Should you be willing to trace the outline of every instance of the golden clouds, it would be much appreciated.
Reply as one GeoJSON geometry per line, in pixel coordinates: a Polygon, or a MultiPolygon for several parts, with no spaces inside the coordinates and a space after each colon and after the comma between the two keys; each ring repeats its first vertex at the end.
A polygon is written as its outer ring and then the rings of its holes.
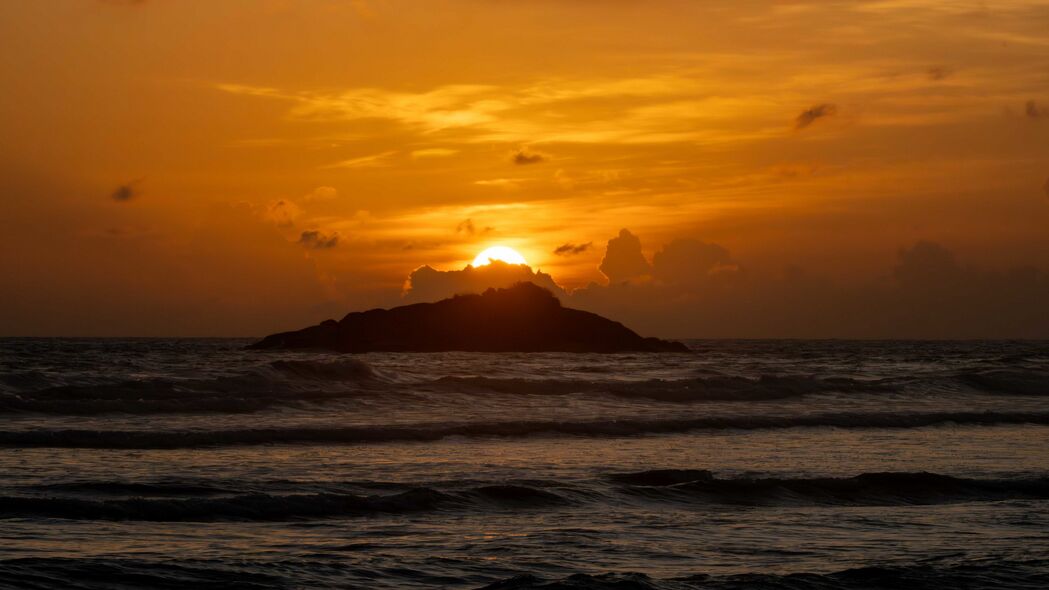
{"type": "MultiPolygon", "coordinates": [[[[428,1],[302,1],[250,9],[243,3],[142,2],[133,9],[44,2],[0,2],[0,37],[13,60],[0,61],[6,100],[0,102],[0,165],[68,185],[61,194],[0,174],[0,192],[16,204],[0,218],[3,273],[18,282],[37,268],[57,269],[28,290],[38,298],[92,284],[82,299],[105,301],[105,289],[136,286],[127,270],[156,261],[148,291],[153,301],[175,302],[183,292],[204,302],[218,287],[250,295],[250,282],[268,286],[273,297],[313,297],[308,304],[338,301],[341,309],[390,303],[412,268],[461,269],[484,245],[507,244],[568,288],[604,281],[600,266],[608,239],[624,226],[645,240],[631,250],[635,266],[609,272],[659,282],[654,249],[676,243],[659,258],[664,271],[695,256],[719,257],[718,251],[679,240],[700,238],[721,244],[750,269],[771,276],[787,265],[811,266],[838,280],[859,281],[891,273],[892,252],[923,239],[946,243],[964,259],[993,269],[1049,260],[1046,199],[1049,87],[1044,29],[1049,1],[881,0],[870,2],[781,1],[515,2],[448,0],[436,11],[428,1]],[[112,228],[148,228],[150,250],[118,249],[114,243],[148,232],[112,228]],[[106,280],[89,281],[63,263],[72,259],[106,280]],[[222,268],[245,269],[244,288],[231,285],[222,268]],[[64,233],[26,251],[40,233],[64,233]],[[288,288],[284,275],[315,284],[288,288]],[[146,175],[143,187],[126,181],[146,175]],[[207,258],[220,251],[222,266],[207,258]]],[[[106,317],[101,303],[77,317],[106,317]]]]}

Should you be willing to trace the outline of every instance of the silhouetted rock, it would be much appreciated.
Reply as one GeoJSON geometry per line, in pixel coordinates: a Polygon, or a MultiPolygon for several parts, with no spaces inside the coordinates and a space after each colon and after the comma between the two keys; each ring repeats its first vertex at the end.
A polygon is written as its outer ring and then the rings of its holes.
{"type": "Polygon", "coordinates": [[[460,295],[433,303],[424,303],[347,314],[341,321],[328,320],[318,325],[296,331],[273,334],[250,347],[257,349],[317,348],[346,352],[409,352],[466,351],[497,352],[687,352],[682,343],[642,337],[621,324],[591,313],[562,307],[560,301],[549,291],[530,283],[521,283],[507,289],[490,289],[480,295],[460,295]]]}

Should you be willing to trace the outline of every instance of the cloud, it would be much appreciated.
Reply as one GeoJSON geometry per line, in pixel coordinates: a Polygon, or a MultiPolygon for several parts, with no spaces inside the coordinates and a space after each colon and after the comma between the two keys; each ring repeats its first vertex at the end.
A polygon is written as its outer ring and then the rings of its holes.
{"type": "Polygon", "coordinates": [[[592,248],[592,242],[589,242],[581,244],[566,243],[557,247],[554,251],[554,255],[565,256],[571,256],[580,254],[592,248]]]}
{"type": "Polygon", "coordinates": [[[413,150],[410,154],[413,159],[441,157],[447,157],[459,153],[459,150],[446,148],[429,148],[425,149],[413,150]]]}
{"type": "Polygon", "coordinates": [[[803,129],[811,125],[818,120],[822,118],[834,115],[837,111],[836,105],[829,103],[825,103],[813,106],[799,114],[795,121],[795,129],[803,129]]]}
{"type": "Polygon", "coordinates": [[[294,227],[299,219],[306,213],[303,208],[306,204],[333,200],[338,198],[338,190],[329,186],[319,186],[296,201],[288,198],[270,201],[261,213],[262,217],[280,228],[287,228],[294,227]]]}
{"type": "Polygon", "coordinates": [[[654,255],[652,263],[653,276],[662,283],[695,286],[705,282],[715,275],[740,272],[739,265],[733,261],[727,249],[717,244],[711,244],[692,239],[675,239],[654,255]]]}
{"type": "Polygon", "coordinates": [[[608,241],[605,255],[598,269],[608,278],[610,283],[618,283],[627,281],[647,275],[651,272],[651,267],[642,252],[640,239],[625,228],[620,230],[619,236],[608,241]]]}
{"type": "Polygon", "coordinates": [[[478,293],[490,288],[503,288],[522,282],[530,282],[548,289],[556,295],[563,297],[565,292],[553,279],[551,275],[539,271],[535,271],[526,265],[513,265],[493,260],[490,264],[479,267],[468,265],[461,270],[440,271],[428,265],[415,269],[408,277],[403,295],[405,299],[415,302],[426,301],[434,301],[464,293],[478,293]]]}
{"type": "Polygon", "coordinates": [[[937,81],[943,80],[953,75],[955,70],[948,66],[932,66],[927,71],[927,75],[930,80],[937,81]]]}
{"type": "Polygon", "coordinates": [[[294,226],[297,219],[303,214],[302,209],[291,200],[281,199],[282,200],[271,201],[267,206],[263,215],[267,219],[279,227],[285,228],[294,226]]]}
{"type": "MultiPolygon", "coordinates": [[[[664,246],[652,259],[652,281],[593,283],[562,298],[566,306],[587,310],[616,319],[643,334],[681,337],[908,338],[1044,338],[1049,335],[1049,317],[1044,312],[1044,301],[1049,300],[1049,273],[1029,266],[1004,270],[978,270],[964,266],[950,249],[931,241],[919,241],[899,251],[891,276],[852,285],[837,284],[793,266],[780,276],[744,273],[725,247],[692,239],[677,239],[664,246]]],[[[633,255],[641,252],[630,233],[629,250],[633,255]]],[[[619,249],[624,243],[617,238],[609,243],[619,249]]]]}
{"type": "Polygon", "coordinates": [[[919,241],[911,247],[900,251],[898,261],[893,271],[893,275],[899,283],[908,287],[920,289],[939,288],[952,288],[962,279],[964,273],[958,265],[952,252],[937,243],[926,241],[919,241]]]}
{"type": "Polygon", "coordinates": [[[298,243],[309,249],[331,249],[338,245],[340,238],[338,232],[334,232],[327,234],[319,230],[306,230],[301,233],[298,243]]]}
{"type": "Polygon", "coordinates": [[[322,167],[328,169],[335,168],[354,169],[382,167],[389,165],[388,159],[397,153],[396,151],[387,151],[381,153],[344,160],[330,165],[322,167]]]}
{"type": "Polygon", "coordinates": [[[456,233],[459,234],[474,235],[476,231],[474,224],[472,219],[466,219],[458,224],[456,228],[456,233]]]}
{"type": "Polygon", "coordinates": [[[535,151],[528,148],[521,148],[511,153],[511,162],[517,165],[528,165],[541,163],[546,161],[550,158],[548,155],[541,152],[535,151]]]}
{"type": "Polygon", "coordinates": [[[1049,109],[1040,105],[1033,100],[1028,100],[1025,105],[1025,113],[1028,118],[1036,118],[1049,117],[1049,109]]]}
{"type": "Polygon", "coordinates": [[[475,181],[474,184],[480,186],[486,186],[496,187],[508,190],[516,190],[521,188],[521,184],[527,182],[529,179],[521,178],[495,178],[497,179],[479,180],[475,181]]]}
{"type": "Polygon", "coordinates": [[[319,186],[303,197],[303,201],[307,202],[316,201],[324,201],[333,200],[338,197],[338,191],[334,187],[326,186],[319,186]]]}
{"type": "Polygon", "coordinates": [[[141,195],[141,192],[136,188],[142,181],[142,179],[137,179],[118,186],[110,195],[112,199],[121,202],[126,202],[141,195]]]}

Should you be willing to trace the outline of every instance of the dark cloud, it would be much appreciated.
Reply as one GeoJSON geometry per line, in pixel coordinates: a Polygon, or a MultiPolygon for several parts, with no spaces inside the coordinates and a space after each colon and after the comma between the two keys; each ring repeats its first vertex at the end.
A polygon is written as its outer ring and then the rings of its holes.
{"type": "Polygon", "coordinates": [[[619,283],[642,277],[651,273],[651,267],[642,252],[640,239],[625,228],[620,230],[619,236],[608,241],[605,255],[598,269],[608,278],[610,283],[619,283]]]}
{"type": "Polygon", "coordinates": [[[1043,107],[1033,100],[1029,100],[1025,105],[1025,113],[1027,117],[1036,119],[1038,118],[1049,117],[1049,108],[1043,107]]]}
{"type": "Polygon", "coordinates": [[[706,243],[691,239],[678,239],[669,243],[654,255],[652,264],[654,278],[666,284],[695,285],[706,282],[715,275],[739,272],[739,265],[733,261],[727,249],[719,245],[706,243]]]}
{"type": "Polygon", "coordinates": [[[932,66],[927,71],[928,78],[935,81],[946,79],[954,74],[953,68],[946,66],[932,66]]]}
{"type": "Polygon", "coordinates": [[[1049,273],[1033,268],[983,271],[963,266],[951,250],[935,242],[921,241],[899,251],[891,276],[852,286],[840,285],[795,266],[779,277],[744,273],[725,247],[684,238],[667,244],[654,256],[651,265],[653,280],[612,283],[606,286],[593,283],[562,298],[566,305],[609,316],[644,334],[676,337],[917,338],[1044,338],[1049,336],[1049,314],[1044,314],[1044,302],[1049,300],[1049,273]]]}
{"type": "Polygon", "coordinates": [[[803,129],[809,126],[818,120],[836,114],[837,110],[837,106],[828,102],[823,104],[815,105],[799,114],[795,121],[795,129],[803,129]]]}
{"type": "Polygon", "coordinates": [[[511,160],[515,165],[528,165],[541,163],[548,160],[549,156],[541,152],[530,150],[527,148],[522,148],[512,153],[511,160]]]}
{"type": "Polygon", "coordinates": [[[581,244],[566,243],[558,247],[554,250],[554,254],[561,256],[571,256],[580,254],[592,248],[592,242],[589,242],[581,244]]]}
{"type": "Polygon", "coordinates": [[[530,282],[548,289],[556,295],[565,296],[563,289],[555,283],[551,275],[538,271],[534,271],[526,265],[513,265],[493,260],[490,264],[478,267],[468,265],[462,270],[441,271],[427,265],[414,270],[408,278],[404,295],[405,299],[415,302],[434,301],[464,293],[480,293],[489,288],[504,288],[520,282],[530,282]]]}
{"type": "Polygon", "coordinates": [[[458,224],[456,228],[456,233],[459,234],[474,235],[476,231],[474,224],[472,219],[466,219],[458,224]]]}
{"type": "Polygon", "coordinates": [[[902,285],[912,288],[924,289],[951,288],[963,280],[964,272],[959,266],[952,252],[937,243],[926,241],[919,241],[911,247],[900,251],[897,264],[893,271],[894,278],[902,285]]]}
{"type": "Polygon", "coordinates": [[[891,274],[854,285],[842,285],[793,265],[781,274],[745,273],[726,247],[693,239],[678,239],[662,246],[649,262],[643,257],[640,238],[624,228],[607,246],[604,271],[612,280],[606,285],[594,283],[567,293],[549,275],[523,266],[497,262],[477,268],[468,265],[463,270],[441,271],[425,265],[410,274],[403,297],[412,302],[437,300],[461,293],[472,293],[528,281],[553,291],[566,306],[591,311],[619,321],[647,336],[722,338],[1049,338],[1049,315],[1043,311],[1049,298],[1049,273],[1033,268],[983,271],[964,266],[950,249],[931,241],[920,241],[898,252],[891,274]]]}
{"type": "Polygon", "coordinates": [[[334,232],[327,234],[319,230],[307,230],[302,232],[298,243],[307,248],[314,249],[331,249],[338,245],[340,237],[338,233],[334,232]]]}
{"type": "Polygon", "coordinates": [[[126,202],[138,197],[142,193],[136,188],[142,181],[142,179],[138,179],[118,186],[110,195],[112,199],[121,202],[126,202]]]}

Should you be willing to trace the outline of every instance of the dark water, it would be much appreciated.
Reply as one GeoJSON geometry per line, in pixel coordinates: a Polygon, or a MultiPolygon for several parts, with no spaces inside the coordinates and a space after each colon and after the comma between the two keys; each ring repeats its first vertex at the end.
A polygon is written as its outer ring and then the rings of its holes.
{"type": "Polygon", "coordinates": [[[1049,588],[1049,343],[773,342],[692,341],[693,354],[578,355],[550,354],[377,354],[356,356],[246,352],[240,340],[11,340],[0,340],[0,586],[14,588],[660,588],[1049,588]]]}

